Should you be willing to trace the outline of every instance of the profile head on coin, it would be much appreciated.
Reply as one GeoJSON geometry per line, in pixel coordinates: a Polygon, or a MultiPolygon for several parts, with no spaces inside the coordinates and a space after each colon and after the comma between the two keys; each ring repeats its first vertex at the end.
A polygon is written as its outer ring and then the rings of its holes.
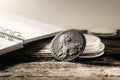
{"type": "Polygon", "coordinates": [[[80,56],[83,52],[85,48],[86,44],[86,40],[83,34],[78,30],[74,29],[69,29],[71,30],[66,30],[59,33],[58,32],[58,36],[57,34],[52,41],[51,46],[51,53],[54,58],[61,61],[70,61],[80,56]]]}

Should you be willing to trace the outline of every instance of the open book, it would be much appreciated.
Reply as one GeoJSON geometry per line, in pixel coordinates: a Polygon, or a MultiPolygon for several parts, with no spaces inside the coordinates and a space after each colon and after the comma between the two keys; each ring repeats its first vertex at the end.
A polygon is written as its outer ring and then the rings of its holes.
{"type": "Polygon", "coordinates": [[[0,55],[20,48],[23,48],[23,45],[30,42],[41,39],[53,36],[60,31],[64,29],[59,27],[54,26],[39,22],[40,21],[37,21],[23,17],[19,16],[18,15],[5,12],[0,12],[0,55]]]}

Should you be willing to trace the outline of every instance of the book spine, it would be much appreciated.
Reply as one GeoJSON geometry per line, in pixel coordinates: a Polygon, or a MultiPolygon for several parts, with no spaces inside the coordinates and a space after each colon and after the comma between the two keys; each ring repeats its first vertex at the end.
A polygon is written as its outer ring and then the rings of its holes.
{"type": "Polygon", "coordinates": [[[24,41],[24,37],[22,36],[20,32],[16,31],[13,31],[9,29],[5,29],[2,27],[0,27],[0,37],[3,38],[7,39],[11,41],[14,41],[16,39],[24,41]]]}

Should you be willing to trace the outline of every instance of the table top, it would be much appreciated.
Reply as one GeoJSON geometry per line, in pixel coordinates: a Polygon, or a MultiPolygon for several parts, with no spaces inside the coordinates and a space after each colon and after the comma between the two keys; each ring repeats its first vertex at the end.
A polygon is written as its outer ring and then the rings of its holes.
{"type": "Polygon", "coordinates": [[[37,80],[39,76],[42,80],[47,79],[56,80],[56,78],[66,79],[78,79],[82,77],[83,78],[90,78],[94,77],[99,79],[98,80],[104,79],[102,78],[103,76],[105,80],[108,80],[108,78],[119,78],[120,76],[120,37],[120,30],[118,30],[118,35],[112,38],[101,38],[103,43],[106,45],[105,52],[105,54],[100,57],[96,58],[88,59],[83,59],[77,58],[76,60],[69,62],[61,62],[57,61],[51,56],[50,51],[50,44],[53,37],[37,41],[24,45],[26,46],[22,49],[21,49],[5,54],[0,56],[0,76],[2,77],[6,76],[7,77],[35,77],[37,80]],[[101,77],[101,78],[97,78],[99,77],[101,77]]]}

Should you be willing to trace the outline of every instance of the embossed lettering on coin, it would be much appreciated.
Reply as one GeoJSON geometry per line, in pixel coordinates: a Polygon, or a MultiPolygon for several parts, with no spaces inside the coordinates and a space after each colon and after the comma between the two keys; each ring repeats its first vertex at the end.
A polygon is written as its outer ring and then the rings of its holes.
{"type": "Polygon", "coordinates": [[[51,46],[52,44],[51,49],[51,50],[53,57],[54,57],[58,60],[64,61],[68,61],[72,60],[76,58],[83,53],[84,49],[85,49],[86,41],[84,36],[80,31],[73,29],[69,29],[71,30],[68,30],[61,32],[57,35],[55,37],[53,40],[51,46]]]}

